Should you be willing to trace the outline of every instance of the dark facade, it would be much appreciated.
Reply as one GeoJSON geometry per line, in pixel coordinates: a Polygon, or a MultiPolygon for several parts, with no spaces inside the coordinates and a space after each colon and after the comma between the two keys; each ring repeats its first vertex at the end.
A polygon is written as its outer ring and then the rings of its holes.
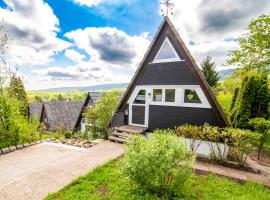
{"type": "MultiPolygon", "coordinates": [[[[145,116],[148,116],[148,129],[151,131],[157,128],[170,128],[187,123],[190,124],[201,125],[205,123],[208,123],[212,125],[223,127],[228,125],[226,118],[220,106],[214,96],[209,86],[200,70],[169,19],[166,16],[156,35],[131,82],[116,111],[117,113],[121,112],[125,115],[125,119],[129,118],[130,113],[132,113],[131,122],[135,124],[143,124],[145,116]],[[156,86],[154,85],[163,86],[168,86],[172,85],[183,86],[195,85],[200,87],[210,106],[206,108],[204,107],[185,107],[184,105],[180,106],[154,105],[149,104],[148,115],[144,116],[145,106],[128,106],[128,101],[137,86],[156,86]],[[181,61],[169,62],[163,62],[159,63],[153,62],[154,59],[166,38],[169,39],[170,42],[178,56],[181,58],[181,61]],[[128,108],[133,110],[127,112],[128,108]]],[[[128,120],[125,120],[125,124],[129,124],[128,120]]]]}

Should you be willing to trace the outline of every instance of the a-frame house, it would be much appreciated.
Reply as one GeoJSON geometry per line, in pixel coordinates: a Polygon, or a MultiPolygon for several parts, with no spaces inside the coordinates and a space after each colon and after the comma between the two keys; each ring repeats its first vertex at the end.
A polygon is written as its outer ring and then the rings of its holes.
{"type": "Polygon", "coordinates": [[[168,17],[165,17],[156,34],[125,93],[118,106],[115,113],[110,121],[109,126],[112,128],[127,125],[146,128],[150,131],[159,128],[173,128],[176,126],[188,123],[189,124],[201,125],[208,123],[215,126],[224,127],[228,125],[226,118],[220,106],[212,92],[206,80],[174,26],[168,17]]]}

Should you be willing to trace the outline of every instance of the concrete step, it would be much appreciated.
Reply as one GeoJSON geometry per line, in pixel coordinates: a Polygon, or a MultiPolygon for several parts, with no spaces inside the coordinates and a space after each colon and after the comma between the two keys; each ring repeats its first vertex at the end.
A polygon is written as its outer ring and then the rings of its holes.
{"type": "Polygon", "coordinates": [[[121,137],[122,138],[126,138],[132,135],[133,134],[131,134],[124,132],[113,131],[111,134],[113,136],[121,137]]]}
{"type": "Polygon", "coordinates": [[[119,137],[113,136],[109,136],[108,138],[109,140],[114,142],[125,143],[126,141],[127,140],[119,137]]]}

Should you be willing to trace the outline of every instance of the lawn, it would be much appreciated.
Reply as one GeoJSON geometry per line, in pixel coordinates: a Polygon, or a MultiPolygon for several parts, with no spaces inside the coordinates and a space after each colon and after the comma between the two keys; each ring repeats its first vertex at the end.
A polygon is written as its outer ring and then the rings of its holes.
{"type": "MultiPolygon", "coordinates": [[[[113,199],[118,200],[123,199],[137,199],[135,200],[144,199],[162,199],[154,195],[146,192],[139,188],[139,186],[134,183],[129,181],[121,174],[120,167],[120,160],[113,160],[84,176],[77,179],[56,193],[50,194],[45,200],[68,200],[101,199],[113,199]]],[[[194,175],[186,185],[181,193],[181,197],[173,198],[176,199],[191,200],[195,199],[214,200],[225,199],[236,200],[270,200],[270,190],[258,184],[252,183],[248,183],[241,185],[233,181],[224,178],[220,178],[213,175],[203,176],[198,177],[194,175]]]]}

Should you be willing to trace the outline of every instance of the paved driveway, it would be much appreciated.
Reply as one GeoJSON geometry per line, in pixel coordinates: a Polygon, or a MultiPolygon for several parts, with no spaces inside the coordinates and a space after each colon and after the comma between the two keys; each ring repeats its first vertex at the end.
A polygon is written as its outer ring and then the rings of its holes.
{"type": "Polygon", "coordinates": [[[0,156],[0,200],[19,200],[42,199],[47,196],[47,194],[58,190],[74,179],[74,178],[84,174],[98,166],[103,164],[109,160],[120,156],[123,152],[123,145],[106,141],[88,149],[74,148],[70,148],[66,146],[56,146],[52,144],[46,143],[39,144],[28,148],[0,156]]]}

